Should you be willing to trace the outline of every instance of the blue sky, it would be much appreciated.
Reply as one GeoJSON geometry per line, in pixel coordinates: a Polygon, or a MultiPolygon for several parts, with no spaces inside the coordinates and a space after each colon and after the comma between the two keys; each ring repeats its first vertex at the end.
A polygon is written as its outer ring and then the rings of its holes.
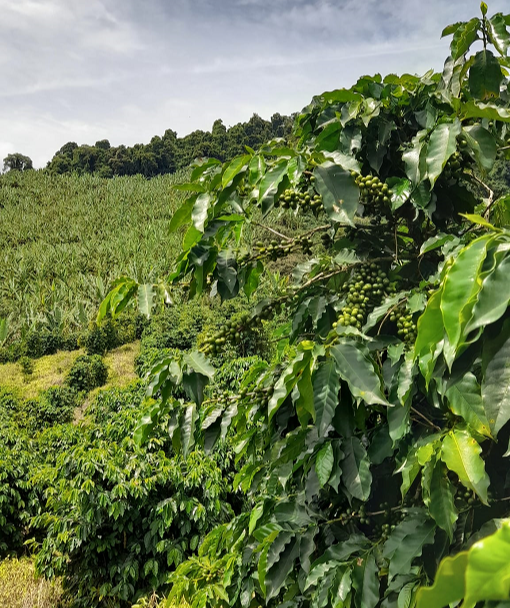
{"type": "MultiPolygon", "coordinates": [[[[275,112],[286,114],[302,109],[316,93],[351,85],[361,74],[410,72],[420,74],[431,68],[440,69],[448,51],[448,41],[439,39],[444,25],[479,15],[479,0],[469,0],[269,0],[0,0],[0,160],[11,151],[29,155],[40,168],[67,141],[90,144],[107,137],[113,145],[146,142],[169,127],[182,136],[195,129],[210,129],[214,120],[220,117],[227,126],[248,119],[254,112],[267,119],[275,112]]],[[[498,0],[489,3],[489,13],[510,12],[509,0],[498,0]]]]}

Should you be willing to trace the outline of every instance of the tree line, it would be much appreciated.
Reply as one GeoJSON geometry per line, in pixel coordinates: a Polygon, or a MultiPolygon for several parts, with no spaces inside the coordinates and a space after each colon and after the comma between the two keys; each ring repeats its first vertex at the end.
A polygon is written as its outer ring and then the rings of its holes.
{"type": "Polygon", "coordinates": [[[68,142],[57,151],[46,167],[51,173],[62,174],[74,172],[81,174],[95,174],[104,177],[141,174],[147,177],[174,172],[189,165],[195,158],[208,157],[217,159],[223,162],[245,152],[245,146],[255,149],[273,138],[289,138],[292,129],[293,117],[275,113],[268,122],[255,114],[246,122],[227,128],[220,119],[215,121],[210,131],[196,130],[183,137],[178,137],[175,131],[167,129],[162,136],[154,136],[148,144],[136,144],[132,147],[121,145],[112,147],[108,139],[97,141],[93,146],[68,142]]]}

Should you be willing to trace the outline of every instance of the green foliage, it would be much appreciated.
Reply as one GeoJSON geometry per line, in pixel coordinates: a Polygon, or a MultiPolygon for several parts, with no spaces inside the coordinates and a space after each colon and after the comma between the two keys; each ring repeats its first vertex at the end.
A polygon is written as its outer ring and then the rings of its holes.
{"type": "MultiPolygon", "coordinates": [[[[190,296],[208,294],[230,301],[243,291],[251,297],[260,295],[260,280],[275,254],[301,247],[306,258],[295,266],[291,280],[278,295],[259,301],[251,315],[240,317],[198,343],[200,352],[167,356],[156,362],[148,377],[148,407],[135,432],[137,442],[149,441],[163,417],[169,416],[174,450],[185,454],[201,442],[208,451],[226,438],[237,457],[233,487],[246,497],[233,520],[212,530],[194,555],[171,572],[168,603],[184,600],[194,607],[233,606],[396,608],[415,605],[417,589],[433,577],[440,560],[484,536],[491,520],[508,515],[505,450],[509,436],[508,363],[510,336],[508,274],[510,232],[488,222],[492,210],[498,202],[484,180],[497,159],[508,160],[507,140],[510,121],[507,72],[510,15],[489,17],[482,3],[482,18],[447,27],[443,35],[454,35],[442,74],[362,77],[352,88],[318,95],[296,120],[296,144],[289,148],[273,142],[223,164],[213,159],[194,164],[189,183],[181,187],[189,196],[171,220],[172,231],[186,227],[180,252],[167,283],[188,287],[190,296]],[[277,313],[283,321],[272,339],[284,342],[285,360],[255,361],[236,388],[211,384],[203,390],[213,372],[205,355],[213,355],[277,313]],[[270,225],[294,213],[314,227],[293,237],[270,225]],[[278,238],[277,245],[251,244],[242,237],[255,224],[278,238]],[[183,383],[193,404],[178,402],[172,394],[183,383]],[[481,39],[484,49],[470,56],[471,45],[481,39]]],[[[506,599],[506,563],[492,599],[506,599]]],[[[495,557],[487,562],[487,580],[501,568],[495,557]]],[[[136,295],[134,288],[121,302],[126,306],[136,295]]],[[[472,602],[485,599],[473,591],[472,602]]]]}
{"type": "Polygon", "coordinates": [[[197,157],[211,157],[225,161],[245,152],[245,146],[257,148],[271,139],[289,137],[292,126],[292,118],[275,113],[268,122],[255,114],[248,122],[235,125],[227,129],[219,119],[215,121],[210,132],[197,130],[181,138],[172,130],[167,129],[162,137],[154,136],[148,144],[137,144],[132,147],[121,146],[112,147],[108,140],[97,141],[94,146],[86,145],[78,145],[74,142],[68,142],[57,152],[47,166],[49,172],[59,174],[75,172],[81,174],[95,174],[106,178],[117,176],[140,174],[147,177],[173,172],[187,167],[197,157]]]}
{"type": "Polygon", "coordinates": [[[34,364],[33,360],[26,356],[24,356],[20,358],[19,363],[24,377],[27,377],[31,376],[34,370],[34,364]]]}
{"type": "Polygon", "coordinates": [[[11,153],[6,156],[3,160],[3,167],[4,171],[24,171],[33,169],[33,163],[31,159],[27,156],[19,153],[11,153]]]}
{"type": "MultiPolygon", "coordinates": [[[[129,273],[143,283],[149,283],[166,272],[173,258],[178,236],[171,236],[167,241],[168,249],[161,251],[160,242],[168,237],[168,223],[174,210],[182,200],[182,194],[172,190],[172,185],[185,178],[182,173],[145,180],[142,176],[125,177],[109,180],[87,175],[50,175],[44,171],[10,172],[0,177],[0,248],[2,252],[2,264],[0,270],[0,328],[4,319],[8,319],[6,339],[0,331],[0,360],[14,361],[24,354],[34,358],[61,349],[76,348],[77,336],[87,332],[88,324],[95,317],[99,304],[116,276],[129,273]]],[[[120,318],[117,327],[117,345],[140,334],[140,322],[131,310],[126,319],[120,318]]]]}
{"type": "Polygon", "coordinates": [[[49,426],[70,422],[73,418],[75,408],[79,405],[79,400],[75,389],[67,386],[56,386],[43,391],[40,395],[37,400],[32,400],[25,402],[33,406],[26,408],[26,412],[31,419],[30,426],[35,430],[41,430],[49,426]]]}
{"type": "MultiPolygon", "coordinates": [[[[479,602],[485,600],[504,600],[497,606],[506,606],[510,597],[510,568],[508,558],[508,554],[510,550],[510,522],[506,520],[501,520],[496,522],[498,529],[495,533],[473,544],[468,551],[458,553],[455,557],[447,557],[440,564],[434,585],[429,588],[421,588],[417,597],[417,608],[425,608],[433,605],[440,608],[464,599],[462,605],[466,608],[473,608],[479,602]]],[[[494,604],[485,603],[484,607],[494,604]]]]}
{"type": "MultiPolygon", "coordinates": [[[[224,462],[218,457],[209,457],[198,451],[190,451],[186,457],[172,457],[171,440],[167,432],[169,419],[164,417],[155,429],[153,438],[142,448],[137,447],[130,436],[142,412],[140,402],[143,387],[135,385],[127,389],[99,392],[91,406],[89,423],[79,430],[79,440],[71,436],[50,467],[42,468],[35,482],[46,486],[46,510],[32,521],[35,528],[44,530],[45,537],[37,556],[38,569],[49,578],[62,574],[64,589],[76,606],[99,606],[108,601],[113,606],[123,606],[165,585],[168,568],[177,566],[195,549],[210,529],[230,517],[227,486],[222,473],[224,462]]],[[[44,446],[49,441],[45,433],[44,446]]]]}
{"type": "Polygon", "coordinates": [[[31,517],[37,513],[40,506],[40,497],[30,482],[30,476],[37,466],[32,441],[12,427],[3,427],[1,431],[0,454],[0,557],[15,551],[20,551],[26,538],[31,517]]]}
{"type": "Polygon", "coordinates": [[[88,392],[95,388],[105,384],[108,376],[108,369],[101,356],[97,355],[83,355],[78,357],[75,361],[66,378],[66,382],[71,389],[78,392],[88,392]]]}

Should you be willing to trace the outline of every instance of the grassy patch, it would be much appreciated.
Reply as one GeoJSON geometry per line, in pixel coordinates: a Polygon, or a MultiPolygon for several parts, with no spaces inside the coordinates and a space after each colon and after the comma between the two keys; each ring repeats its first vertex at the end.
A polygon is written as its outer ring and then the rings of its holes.
{"type": "MultiPolygon", "coordinates": [[[[22,366],[18,363],[11,363],[0,365],[0,386],[12,390],[22,399],[36,398],[40,392],[54,386],[62,385],[65,378],[78,356],[84,354],[83,350],[69,352],[59,352],[53,355],[48,355],[34,361],[34,372],[28,376],[23,373],[22,366]]],[[[105,362],[108,368],[108,383],[102,388],[119,387],[124,387],[137,378],[134,369],[134,360],[140,349],[139,341],[124,345],[108,353],[105,358],[105,362]]]]}
{"type": "Polygon", "coordinates": [[[108,379],[106,388],[114,386],[117,387],[123,387],[127,385],[137,378],[134,369],[134,361],[140,350],[140,341],[126,344],[108,353],[105,358],[105,362],[108,368],[108,379]]]}
{"type": "Polygon", "coordinates": [[[6,559],[0,563],[0,608],[63,608],[62,595],[62,590],[59,582],[50,582],[36,576],[33,562],[28,559],[6,559]]]}
{"type": "Polygon", "coordinates": [[[70,352],[62,351],[52,355],[48,355],[34,361],[34,366],[33,373],[27,376],[23,373],[22,366],[18,363],[11,363],[0,365],[0,386],[14,390],[21,398],[36,398],[40,392],[53,386],[57,386],[62,384],[66,375],[79,355],[84,354],[83,350],[70,352]]]}

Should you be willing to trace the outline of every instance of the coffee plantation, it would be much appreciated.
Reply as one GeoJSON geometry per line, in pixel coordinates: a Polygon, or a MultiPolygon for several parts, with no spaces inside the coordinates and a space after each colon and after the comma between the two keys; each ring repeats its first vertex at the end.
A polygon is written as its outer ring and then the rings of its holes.
{"type": "MultiPolygon", "coordinates": [[[[226,161],[202,158],[179,176],[143,182],[135,198],[152,204],[132,207],[135,225],[146,225],[145,212],[169,220],[149,237],[150,250],[142,251],[135,233],[118,231],[115,261],[91,233],[98,260],[74,238],[62,244],[77,261],[62,280],[34,272],[35,248],[1,292],[0,347],[22,378],[16,387],[0,387],[0,556],[30,554],[39,574],[52,581],[56,607],[279,608],[510,608],[510,503],[508,465],[510,438],[510,195],[497,179],[510,160],[509,15],[490,16],[483,2],[480,17],[449,26],[442,32],[452,40],[442,73],[362,76],[351,88],[322,93],[297,117],[291,139],[271,141],[226,161]],[[33,357],[63,349],[64,342],[78,351],[59,382],[35,396],[22,393],[34,372],[33,357]],[[136,340],[135,380],[127,386],[111,386],[104,354],[116,346],[136,340]],[[10,295],[32,275],[39,287],[24,289],[23,315],[15,320],[10,295]],[[96,287],[81,309],[76,298],[85,285],[96,287]],[[136,269],[124,268],[123,255],[136,251],[136,269]],[[176,187],[168,205],[159,195],[171,185],[176,187]],[[76,288],[64,291],[64,279],[76,288]]],[[[90,187],[99,195],[88,211],[103,219],[103,199],[130,199],[136,180],[47,175],[56,189],[90,187]]],[[[3,212],[28,203],[12,193],[38,184],[35,175],[5,175],[0,184],[10,195],[3,212]]],[[[16,248],[7,251],[5,277],[16,265],[16,248]]]]}
{"type": "MultiPolygon", "coordinates": [[[[252,315],[210,336],[201,352],[161,359],[149,374],[150,406],[134,434],[139,443],[149,440],[162,417],[172,416],[171,436],[186,451],[190,436],[210,450],[231,441],[237,468],[233,486],[245,495],[241,512],[209,533],[196,554],[170,573],[167,605],[181,601],[194,606],[356,607],[447,606],[509,606],[507,536],[508,507],[506,462],[510,414],[508,365],[510,285],[507,272],[510,231],[498,219],[510,203],[509,196],[495,197],[488,174],[498,160],[507,159],[510,116],[507,75],[510,15],[488,16],[484,2],[481,17],[447,27],[442,34],[453,38],[442,74],[362,77],[353,87],[318,95],[296,120],[296,146],[288,147],[277,141],[222,164],[213,160],[197,163],[185,185],[189,197],[172,219],[172,230],[184,230],[182,249],[168,284],[188,289],[190,297],[205,293],[227,300],[241,294],[256,295],[267,263],[301,241],[266,223],[290,213],[319,219],[322,226],[307,237],[304,260],[297,264],[283,292],[258,303],[252,315]],[[237,391],[203,399],[214,370],[205,356],[281,311],[282,323],[275,334],[281,356],[270,362],[257,362],[246,374],[237,391]],[[484,535],[505,557],[486,560],[462,552],[472,544],[483,553],[484,535]],[[254,225],[267,227],[267,239],[246,253],[243,237],[254,225]],[[192,403],[171,398],[171,386],[183,382],[192,403]],[[473,581],[492,576],[498,583],[473,590],[473,581]]],[[[125,281],[106,297],[98,321],[132,301],[137,289],[125,281]]]]}

